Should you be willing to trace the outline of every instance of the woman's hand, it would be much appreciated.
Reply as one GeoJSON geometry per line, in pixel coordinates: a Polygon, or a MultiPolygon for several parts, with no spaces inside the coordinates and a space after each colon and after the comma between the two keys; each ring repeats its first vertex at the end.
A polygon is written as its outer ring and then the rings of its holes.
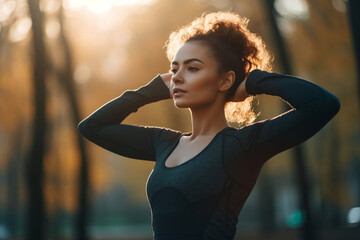
{"type": "Polygon", "coordinates": [[[246,83],[247,79],[245,79],[245,80],[241,82],[234,95],[234,96],[231,101],[234,102],[241,102],[245,100],[245,99],[251,95],[246,92],[246,83]]]}
{"type": "Polygon", "coordinates": [[[164,82],[167,87],[168,87],[170,93],[171,99],[172,97],[172,91],[171,93],[170,88],[171,78],[173,74],[171,73],[163,73],[165,74],[160,74],[160,76],[164,82]]]}

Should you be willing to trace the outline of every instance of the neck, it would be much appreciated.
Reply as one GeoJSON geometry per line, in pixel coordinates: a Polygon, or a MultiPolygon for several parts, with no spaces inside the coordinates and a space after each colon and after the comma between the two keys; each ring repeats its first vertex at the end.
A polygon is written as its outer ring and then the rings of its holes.
{"type": "Polygon", "coordinates": [[[192,127],[192,133],[189,139],[194,139],[199,136],[212,136],[214,135],[226,127],[229,127],[225,117],[224,108],[224,102],[218,101],[206,107],[196,108],[189,109],[191,113],[192,127]]]}

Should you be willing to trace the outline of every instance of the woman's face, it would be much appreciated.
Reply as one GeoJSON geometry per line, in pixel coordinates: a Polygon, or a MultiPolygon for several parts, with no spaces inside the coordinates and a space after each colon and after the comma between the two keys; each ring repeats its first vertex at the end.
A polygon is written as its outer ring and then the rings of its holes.
{"type": "Polygon", "coordinates": [[[175,106],[179,108],[190,108],[192,109],[205,107],[211,105],[219,95],[218,87],[220,78],[218,74],[218,65],[215,59],[210,55],[210,51],[207,45],[200,41],[191,41],[184,44],[177,52],[171,65],[171,70],[173,74],[170,85],[170,90],[172,94],[175,106]]]}

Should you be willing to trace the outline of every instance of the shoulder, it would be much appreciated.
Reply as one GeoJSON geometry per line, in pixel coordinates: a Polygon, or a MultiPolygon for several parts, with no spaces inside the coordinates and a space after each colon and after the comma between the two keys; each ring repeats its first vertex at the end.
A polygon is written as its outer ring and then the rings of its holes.
{"type": "Polygon", "coordinates": [[[239,127],[230,127],[225,131],[222,133],[225,137],[226,143],[229,144],[229,142],[234,142],[231,145],[237,144],[241,149],[245,151],[249,150],[249,145],[256,140],[259,136],[261,132],[261,131],[268,120],[268,119],[265,120],[257,121],[247,125],[239,127]]]}
{"type": "Polygon", "coordinates": [[[229,127],[227,127],[227,128],[221,131],[220,134],[222,137],[224,151],[227,152],[232,151],[230,152],[237,151],[235,152],[241,151],[244,149],[243,146],[243,128],[229,127]]]}
{"type": "Polygon", "coordinates": [[[264,124],[267,120],[261,120],[263,121],[259,121],[239,127],[229,127],[223,130],[222,135],[227,136],[225,137],[233,138],[233,139],[241,142],[249,137],[249,136],[254,134],[261,129],[264,124]]]}
{"type": "Polygon", "coordinates": [[[158,142],[169,141],[176,139],[182,135],[182,132],[177,130],[169,129],[171,128],[152,126],[144,126],[144,127],[146,130],[151,132],[153,134],[151,134],[158,142]]]}

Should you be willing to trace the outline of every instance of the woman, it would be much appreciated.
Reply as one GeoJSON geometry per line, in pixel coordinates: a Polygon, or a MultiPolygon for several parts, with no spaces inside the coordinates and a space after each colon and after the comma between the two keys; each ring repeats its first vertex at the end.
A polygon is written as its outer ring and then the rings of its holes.
{"type": "Polygon", "coordinates": [[[158,240],[197,239],[234,239],[238,216],[257,179],[260,169],[269,158],[306,140],[315,134],[338,112],[340,105],[338,99],[326,90],[308,81],[295,77],[264,71],[269,69],[269,56],[261,39],[247,29],[247,20],[234,13],[226,12],[218,12],[204,15],[170,35],[167,45],[167,52],[171,65],[171,73],[160,74],[147,84],[138,89],[125,91],[121,96],[109,102],[97,110],[79,124],[79,130],[84,136],[98,145],[115,153],[131,158],[155,161],[155,166],[147,181],[147,196],[151,209],[154,238],[158,240]],[[128,115],[144,105],[165,99],[173,99],[175,106],[179,108],[188,108],[191,112],[192,132],[184,133],[164,128],[120,124],[128,115]],[[293,109],[274,118],[250,124],[255,115],[248,106],[252,97],[259,94],[266,94],[280,97],[290,105],[293,109]],[[242,128],[229,127],[228,120],[246,123],[242,128]]]}

